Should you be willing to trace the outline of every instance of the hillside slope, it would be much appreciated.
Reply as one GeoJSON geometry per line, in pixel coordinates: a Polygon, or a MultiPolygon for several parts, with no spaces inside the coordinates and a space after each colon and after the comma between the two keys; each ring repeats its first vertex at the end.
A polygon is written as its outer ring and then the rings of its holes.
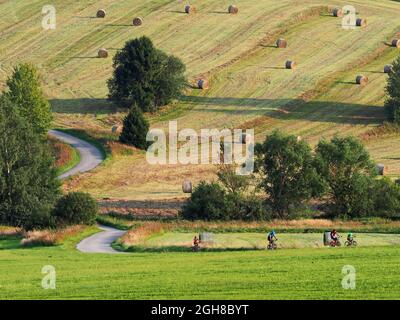
{"type": "MultiPolygon", "coordinates": [[[[188,15],[183,13],[184,2],[160,0],[84,1],[53,1],[57,11],[57,30],[46,31],[41,28],[41,9],[45,1],[8,0],[0,3],[0,10],[7,18],[0,21],[0,86],[4,86],[4,82],[16,61],[29,61],[38,66],[44,76],[45,90],[52,103],[57,126],[83,129],[95,136],[113,140],[118,137],[111,134],[111,125],[121,122],[123,115],[106,101],[107,93],[106,81],[112,74],[112,59],[96,59],[98,49],[105,46],[112,55],[128,40],[143,35],[149,36],[158,47],[181,58],[187,66],[187,77],[191,82],[203,75],[211,79],[211,87],[208,91],[190,90],[177,102],[154,115],[149,115],[153,127],[167,128],[169,120],[177,120],[179,128],[255,128],[258,142],[270,131],[277,128],[299,135],[314,144],[322,137],[329,137],[336,133],[360,135],[381,124],[384,119],[383,105],[386,75],[382,73],[383,66],[393,60],[400,51],[386,45],[400,30],[397,13],[400,8],[400,3],[388,0],[372,1],[307,1],[240,0],[238,16],[226,14],[229,1],[192,1],[198,8],[198,14],[188,15]],[[343,30],[340,18],[333,18],[327,10],[347,4],[354,5],[359,16],[367,18],[368,26],[353,30],[343,30]],[[369,75],[370,84],[363,88],[354,84],[356,74],[369,75]],[[289,43],[288,49],[277,49],[273,47],[276,37],[285,37],[289,43]],[[297,70],[284,70],[284,64],[287,59],[294,59],[298,64],[297,70]],[[130,25],[134,16],[144,17],[144,25],[136,28],[130,25]],[[108,10],[106,19],[95,19],[94,15],[99,7],[108,10]]],[[[210,166],[168,166],[161,168],[147,164],[142,152],[115,152],[113,158],[103,166],[70,182],[68,188],[89,191],[97,197],[106,197],[132,199],[182,197],[180,188],[183,179],[198,180],[213,177],[214,168],[210,166]]],[[[389,136],[369,141],[367,145],[375,160],[389,164],[392,176],[400,175],[400,164],[397,154],[398,136],[389,136]]]]}

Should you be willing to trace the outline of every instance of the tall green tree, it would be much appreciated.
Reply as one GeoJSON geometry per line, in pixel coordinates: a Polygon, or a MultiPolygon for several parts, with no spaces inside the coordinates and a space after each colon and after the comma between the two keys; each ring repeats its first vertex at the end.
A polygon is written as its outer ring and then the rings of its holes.
{"type": "Polygon", "coordinates": [[[264,143],[256,145],[255,151],[256,157],[256,169],[261,175],[261,185],[267,196],[267,203],[272,209],[277,217],[282,218],[289,218],[291,213],[300,205],[305,201],[319,194],[322,190],[322,184],[313,165],[313,157],[309,145],[303,141],[298,141],[297,137],[290,135],[285,135],[278,131],[274,131],[271,135],[267,137],[264,143]]]}
{"type": "Polygon", "coordinates": [[[51,109],[49,103],[45,98],[41,86],[39,73],[33,65],[29,64],[19,64],[14,69],[12,76],[8,79],[6,83],[9,89],[6,95],[18,108],[20,115],[26,119],[32,126],[34,131],[43,137],[45,137],[51,125],[52,117],[51,109]]]}
{"type": "Polygon", "coordinates": [[[388,96],[385,102],[385,107],[389,120],[394,122],[400,125],[400,55],[394,62],[392,71],[389,75],[387,83],[386,90],[388,96]]]}
{"type": "Polygon", "coordinates": [[[60,184],[57,178],[57,172],[54,164],[54,160],[49,151],[48,144],[34,132],[31,125],[20,115],[17,106],[3,95],[0,100],[0,222],[28,230],[45,227],[52,225],[51,212],[57,199],[60,195],[60,184]]]}
{"type": "Polygon", "coordinates": [[[327,185],[327,191],[330,198],[332,210],[335,215],[342,215],[352,217],[356,217],[366,215],[370,213],[373,207],[373,178],[376,174],[375,164],[371,161],[369,154],[360,141],[353,137],[343,137],[335,136],[331,141],[321,140],[316,149],[315,164],[318,172],[327,185]]]}
{"type": "Polygon", "coordinates": [[[125,118],[123,124],[123,129],[121,133],[119,138],[120,142],[132,145],[140,149],[146,149],[149,143],[146,141],[146,137],[149,130],[149,123],[145,118],[142,111],[135,105],[130,109],[128,114],[125,118]]]}
{"type": "Polygon", "coordinates": [[[170,56],[155,48],[151,40],[146,37],[142,37],[127,42],[124,48],[115,55],[113,65],[114,69],[113,76],[108,82],[109,92],[109,98],[117,104],[121,106],[129,107],[136,103],[144,112],[151,111],[156,111],[159,107],[169,103],[180,94],[186,83],[184,75],[185,67],[181,60],[173,56],[170,56]]]}

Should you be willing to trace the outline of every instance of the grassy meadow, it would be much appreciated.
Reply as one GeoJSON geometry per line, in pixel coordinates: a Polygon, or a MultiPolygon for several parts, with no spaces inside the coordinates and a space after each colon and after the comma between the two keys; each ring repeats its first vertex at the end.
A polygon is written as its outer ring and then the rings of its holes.
{"type": "Polygon", "coordinates": [[[346,248],[320,248],[288,249],[272,251],[201,252],[197,254],[189,253],[131,253],[120,255],[94,254],[85,254],[77,252],[74,247],[78,240],[97,231],[89,229],[78,236],[71,238],[62,245],[46,247],[21,248],[18,239],[0,240],[0,299],[379,299],[397,299],[400,280],[398,269],[400,262],[399,248],[395,246],[346,248]],[[41,287],[41,281],[44,276],[41,272],[44,265],[51,265],[56,268],[56,290],[46,290],[41,287]],[[356,290],[343,290],[341,283],[343,278],[342,269],[346,265],[353,265],[356,270],[356,290]]]}
{"type": "MultiPolygon", "coordinates": [[[[177,120],[179,128],[255,128],[257,142],[272,130],[278,128],[286,132],[295,134],[314,144],[322,137],[330,137],[337,132],[361,137],[381,124],[385,118],[383,107],[386,76],[382,71],[385,64],[390,63],[400,52],[388,46],[388,42],[400,32],[397,13],[400,3],[388,0],[372,1],[327,1],[309,0],[300,2],[267,0],[258,2],[247,0],[240,1],[238,15],[227,15],[228,1],[193,1],[199,10],[195,15],[184,14],[184,3],[166,0],[76,1],[52,1],[57,10],[57,29],[48,31],[41,29],[41,8],[47,2],[40,0],[29,1],[17,0],[0,2],[0,10],[8,15],[0,24],[1,41],[0,46],[0,87],[4,86],[7,77],[16,61],[26,61],[36,64],[43,75],[44,89],[51,102],[55,116],[55,127],[78,129],[100,141],[110,150],[112,158],[93,172],[82,175],[66,183],[66,189],[87,191],[98,198],[133,199],[163,199],[181,197],[181,181],[188,178],[195,183],[202,179],[213,179],[215,168],[209,165],[167,165],[161,168],[147,164],[143,152],[120,146],[116,143],[117,135],[111,133],[111,126],[120,124],[125,113],[108,103],[106,82],[112,75],[112,57],[128,40],[144,35],[149,36],[159,48],[182,59],[187,67],[187,78],[192,85],[201,75],[210,79],[211,87],[205,91],[189,88],[179,100],[156,113],[147,115],[153,128],[167,128],[169,120],[177,120]],[[329,12],[334,6],[353,5],[359,16],[367,18],[367,27],[345,30],[341,26],[341,19],[332,17],[329,12]],[[355,76],[363,73],[371,79],[365,88],[355,85],[355,76]],[[285,49],[277,49],[273,47],[277,37],[285,37],[290,45],[285,49]],[[100,47],[108,48],[111,57],[107,59],[95,58],[100,47]],[[284,70],[284,64],[287,59],[294,59],[299,67],[295,70],[284,70]],[[140,27],[130,26],[134,16],[142,16],[145,23],[140,27]],[[93,18],[98,8],[106,8],[106,19],[93,18]]],[[[400,163],[397,156],[398,133],[367,140],[366,145],[374,160],[388,164],[390,177],[399,177],[400,163]]]]}

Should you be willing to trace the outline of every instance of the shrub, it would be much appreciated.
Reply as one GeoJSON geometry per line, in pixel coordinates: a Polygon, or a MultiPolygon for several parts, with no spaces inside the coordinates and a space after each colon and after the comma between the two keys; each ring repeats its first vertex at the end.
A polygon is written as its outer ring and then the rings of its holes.
{"type": "Polygon", "coordinates": [[[146,140],[146,136],[149,129],[149,123],[145,118],[141,110],[135,105],[131,109],[128,114],[125,118],[122,132],[119,138],[119,140],[123,143],[129,144],[136,147],[140,149],[147,149],[148,143],[146,140]]]}
{"type": "Polygon", "coordinates": [[[372,198],[373,190],[373,178],[376,174],[375,167],[368,153],[360,141],[353,137],[341,137],[335,136],[330,142],[323,140],[319,142],[316,151],[315,164],[318,172],[327,185],[327,191],[330,198],[332,213],[335,216],[339,216],[358,217],[370,214],[373,209],[373,203],[372,198]]]}
{"type": "Polygon", "coordinates": [[[290,218],[295,208],[299,207],[302,203],[314,196],[316,196],[323,190],[323,186],[313,166],[313,157],[310,148],[306,142],[302,141],[298,141],[297,137],[290,135],[285,135],[278,131],[274,131],[270,136],[268,136],[263,144],[257,144],[255,149],[256,159],[256,169],[260,174],[262,180],[260,186],[265,192],[267,196],[266,203],[273,211],[275,216],[281,218],[290,218]]]}
{"type": "Polygon", "coordinates": [[[135,104],[144,111],[156,111],[159,107],[167,104],[179,95],[186,84],[184,75],[185,67],[181,60],[173,56],[169,56],[154,47],[152,41],[146,37],[142,37],[127,42],[122,50],[118,52],[114,58],[114,69],[113,78],[108,81],[109,93],[109,98],[117,104],[121,106],[131,106],[135,104]]]}
{"type": "Polygon", "coordinates": [[[194,190],[187,202],[184,205],[182,211],[182,215],[185,219],[194,220],[198,219],[203,220],[228,220],[230,217],[228,211],[233,208],[233,205],[227,201],[225,192],[218,183],[207,183],[202,181],[194,190]]]}
{"type": "Polygon", "coordinates": [[[62,197],[58,202],[54,210],[54,215],[58,224],[65,225],[74,225],[78,224],[89,225],[94,224],[99,209],[97,203],[89,194],[80,192],[72,192],[62,197]]]}
{"type": "Polygon", "coordinates": [[[388,218],[400,218],[400,185],[391,181],[389,178],[385,177],[382,179],[374,181],[374,209],[376,215],[388,218]]]}

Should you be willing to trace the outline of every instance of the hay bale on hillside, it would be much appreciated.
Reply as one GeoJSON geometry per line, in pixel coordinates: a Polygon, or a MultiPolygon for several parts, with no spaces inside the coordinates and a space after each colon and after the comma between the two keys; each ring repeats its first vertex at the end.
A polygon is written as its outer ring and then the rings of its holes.
{"type": "Polygon", "coordinates": [[[386,175],[387,173],[388,167],[383,164],[377,164],[376,167],[376,169],[379,175],[386,175]]]}
{"type": "Polygon", "coordinates": [[[98,10],[96,15],[98,19],[99,18],[105,18],[106,16],[106,11],[103,9],[99,9],[101,10],[98,10]]]}
{"type": "Polygon", "coordinates": [[[191,181],[190,181],[187,180],[182,183],[182,191],[185,193],[192,193],[192,185],[191,181]]]}
{"type": "Polygon", "coordinates": [[[233,14],[237,14],[238,12],[238,7],[235,5],[230,5],[228,8],[228,13],[233,14]]]}
{"type": "Polygon", "coordinates": [[[343,17],[344,15],[343,10],[339,8],[334,8],[333,11],[333,16],[336,17],[343,17]]]}
{"type": "Polygon", "coordinates": [[[361,27],[363,27],[367,25],[367,20],[362,18],[358,18],[356,21],[356,26],[361,27]]]}
{"type": "Polygon", "coordinates": [[[143,23],[143,19],[140,17],[135,17],[133,20],[133,26],[141,26],[143,23]]]}
{"type": "Polygon", "coordinates": [[[185,13],[189,14],[194,13],[196,13],[196,7],[192,5],[186,5],[185,8],[185,13]]]}
{"type": "Polygon", "coordinates": [[[284,39],[281,38],[277,40],[276,43],[277,48],[286,48],[287,46],[287,41],[284,39]]]}
{"type": "Polygon", "coordinates": [[[102,49],[99,49],[98,53],[98,57],[101,58],[107,58],[108,56],[108,50],[104,48],[100,48],[102,49]]]}
{"type": "Polygon", "coordinates": [[[362,75],[358,75],[356,78],[356,83],[359,85],[364,86],[368,84],[369,80],[367,76],[362,75]]]}
{"type": "Polygon", "coordinates": [[[200,79],[199,81],[198,79],[198,88],[201,89],[207,89],[209,88],[209,84],[208,80],[204,79],[200,79]]]}
{"type": "Polygon", "coordinates": [[[393,39],[392,42],[392,47],[399,48],[400,48],[400,40],[398,39],[393,39]]]}
{"type": "Polygon", "coordinates": [[[294,69],[298,66],[297,65],[295,61],[287,60],[289,61],[286,61],[285,65],[286,69],[294,69]]]}
{"type": "Polygon", "coordinates": [[[393,65],[387,64],[389,65],[385,65],[384,68],[384,73],[388,74],[392,72],[393,70],[393,65]]]}

